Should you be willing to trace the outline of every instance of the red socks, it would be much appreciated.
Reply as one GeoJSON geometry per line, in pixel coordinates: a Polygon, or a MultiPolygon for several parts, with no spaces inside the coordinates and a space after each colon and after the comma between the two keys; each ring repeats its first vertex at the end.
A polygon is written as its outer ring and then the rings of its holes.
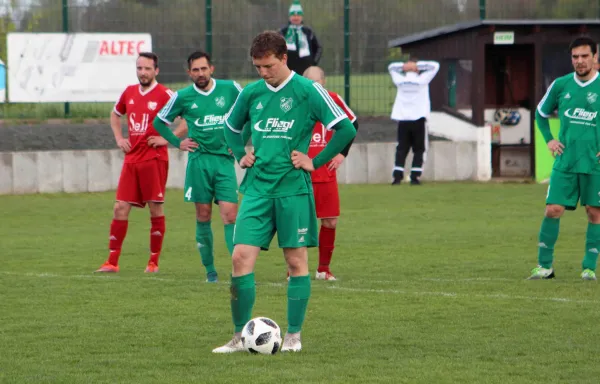
{"type": "Polygon", "coordinates": [[[165,232],[165,219],[164,215],[159,217],[151,217],[151,221],[150,250],[151,254],[149,262],[151,262],[158,266],[158,259],[159,259],[165,232]]]}
{"type": "MultiPolygon", "coordinates": [[[[128,220],[119,220],[113,219],[110,228],[109,249],[110,251],[108,261],[112,266],[117,266],[118,264],[123,242],[127,232],[128,224],[128,220]]],[[[151,218],[150,245],[150,250],[151,254],[149,262],[152,262],[157,265],[161,250],[165,232],[165,217],[163,216],[151,218]]]]}
{"type": "Polygon", "coordinates": [[[319,263],[318,272],[330,272],[329,267],[334,249],[336,230],[334,229],[321,226],[319,236],[319,263]]]}
{"type": "Polygon", "coordinates": [[[126,235],[128,226],[128,220],[119,220],[113,219],[110,227],[109,244],[109,257],[108,261],[111,265],[116,266],[118,265],[119,258],[121,251],[122,245],[126,235]]]}

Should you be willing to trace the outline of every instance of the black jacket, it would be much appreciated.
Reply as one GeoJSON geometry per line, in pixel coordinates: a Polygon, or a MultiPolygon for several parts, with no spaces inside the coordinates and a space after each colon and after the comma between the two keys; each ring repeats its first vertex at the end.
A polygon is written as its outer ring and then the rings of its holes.
{"type": "MultiPolygon", "coordinates": [[[[320,60],[322,53],[322,47],[312,29],[303,25],[302,27],[302,31],[306,36],[309,44],[310,56],[299,58],[299,51],[288,51],[288,67],[300,75],[310,66],[317,65],[320,60]]],[[[280,33],[285,37],[288,31],[289,25],[287,25],[280,29],[280,33]]]]}

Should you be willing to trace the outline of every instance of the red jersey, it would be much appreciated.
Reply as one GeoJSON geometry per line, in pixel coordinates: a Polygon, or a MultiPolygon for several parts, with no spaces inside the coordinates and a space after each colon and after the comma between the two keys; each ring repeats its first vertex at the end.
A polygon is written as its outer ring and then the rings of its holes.
{"type": "MultiPolygon", "coordinates": [[[[331,139],[333,135],[333,130],[327,130],[321,122],[317,122],[314,127],[313,133],[310,144],[308,154],[309,158],[314,158],[317,154],[321,152],[326,145],[331,139]]],[[[313,183],[320,183],[337,181],[336,170],[330,171],[328,169],[329,162],[318,169],[312,172],[311,177],[313,183]]],[[[329,95],[335,102],[346,114],[352,123],[356,122],[356,117],[354,113],[347,105],[341,97],[336,93],[328,91],[329,95]]]]}
{"type": "Polygon", "coordinates": [[[167,146],[163,146],[155,148],[150,147],[147,143],[147,138],[151,136],[160,136],[153,126],[153,121],[157,114],[170,99],[173,94],[173,92],[161,84],[156,83],[142,93],[141,85],[131,85],[127,87],[114,107],[114,112],[120,116],[127,114],[129,138],[131,146],[131,150],[125,154],[124,163],[136,163],[154,159],[158,159],[168,161],[168,155],[167,146]]]}

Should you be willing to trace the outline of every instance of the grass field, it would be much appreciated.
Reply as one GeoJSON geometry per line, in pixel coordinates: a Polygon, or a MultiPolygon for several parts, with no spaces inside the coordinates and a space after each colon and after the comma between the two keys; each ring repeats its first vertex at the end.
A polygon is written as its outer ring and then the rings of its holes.
{"type": "MultiPolygon", "coordinates": [[[[0,261],[0,383],[411,383],[598,383],[599,312],[600,294],[597,283],[579,280],[587,220],[581,208],[563,218],[555,266],[558,278],[550,281],[524,281],[535,264],[537,237],[546,189],[542,185],[446,183],[417,186],[340,186],[343,209],[333,267],[339,282],[314,281],[303,337],[303,352],[261,357],[249,354],[213,355],[211,349],[226,342],[231,336],[228,279],[229,262],[218,217],[214,217],[216,261],[223,282],[216,285],[204,284],[204,274],[195,248],[193,207],[182,202],[182,191],[168,191],[167,232],[159,276],[146,276],[143,272],[147,258],[149,223],[146,211],[133,211],[118,275],[102,276],[91,274],[105,259],[113,194],[3,196],[0,200],[0,261]]],[[[286,283],[284,262],[278,249],[262,254],[257,265],[257,300],[254,315],[270,316],[285,328],[286,283]]],[[[313,274],[317,255],[311,250],[311,265],[313,274]]]]}
{"type": "MultiPolygon", "coordinates": [[[[351,105],[357,114],[365,116],[389,116],[396,91],[391,81],[388,74],[359,74],[351,76],[351,105]]],[[[13,104],[5,103],[0,109],[0,119],[30,119],[45,120],[65,117],[64,110],[64,103],[36,103],[13,104]]],[[[75,119],[98,118],[107,118],[115,103],[70,103],[70,117],[75,119]]],[[[344,75],[328,76],[327,88],[344,96],[344,75]]],[[[166,84],[175,90],[189,85],[184,83],[166,84]]],[[[239,79],[238,81],[243,85],[256,79],[239,79]]]]}

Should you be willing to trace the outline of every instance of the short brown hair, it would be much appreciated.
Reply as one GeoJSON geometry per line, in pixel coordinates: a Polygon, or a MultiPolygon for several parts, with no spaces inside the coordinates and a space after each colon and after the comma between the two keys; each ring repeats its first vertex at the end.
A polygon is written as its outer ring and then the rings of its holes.
{"type": "Polygon", "coordinates": [[[285,40],[279,32],[275,31],[264,31],[254,38],[251,46],[250,53],[251,58],[263,58],[271,54],[275,55],[278,59],[282,59],[284,54],[287,54],[287,45],[285,40]]]}
{"type": "Polygon", "coordinates": [[[151,52],[140,52],[138,57],[142,57],[153,60],[154,65],[154,69],[158,68],[158,57],[155,53],[151,52]]]}
{"type": "Polygon", "coordinates": [[[589,46],[593,55],[597,54],[597,45],[595,41],[591,38],[587,36],[582,36],[575,39],[570,43],[569,49],[570,53],[574,48],[577,48],[581,46],[589,46]]]}
{"type": "Polygon", "coordinates": [[[189,70],[191,67],[192,62],[198,59],[205,58],[208,64],[212,65],[210,54],[207,53],[203,51],[196,51],[191,54],[188,57],[187,61],[189,70]]]}

